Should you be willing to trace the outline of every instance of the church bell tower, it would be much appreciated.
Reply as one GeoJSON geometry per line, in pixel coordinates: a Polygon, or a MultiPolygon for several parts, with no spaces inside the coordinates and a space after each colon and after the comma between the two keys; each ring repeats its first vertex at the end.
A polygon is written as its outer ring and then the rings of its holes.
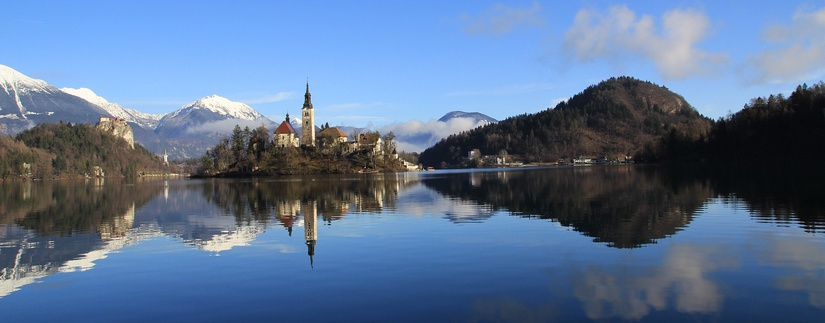
{"type": "Polygon", "coordinates": [[[305,99],[301,110],[302,112],[302,132],[301,145],[309,147],[315,147],[315,137],[314,114],[314,110],[311,101],[311,95],[309,89],[309,85],[307,81],[305,96],[305,99]]]}

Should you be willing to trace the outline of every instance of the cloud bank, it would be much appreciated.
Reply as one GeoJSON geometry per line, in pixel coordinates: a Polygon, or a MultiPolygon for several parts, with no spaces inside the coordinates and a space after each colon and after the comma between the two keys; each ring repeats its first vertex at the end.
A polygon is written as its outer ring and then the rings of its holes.
{"type": "Polygon", "coordinates": [[[613,6],[605,13],[583,9],[576,14],[573,25],[566,33],[563,48],[567,54],[582,62],[594,61],[600,59],[606,59],[611,63],[621,66],[623,60],[631,58],[639,58],[650,60],[661,75],[667,79],[683,79],[691,76],[710,74],[727,59],[726,54],[712,53],[697,48],[697,44],[708,35],[711,24],[707,15],[693,10],[672,10],[664,13],[661,19],[661,26],[657,26],[654,18],[648,15],[637,16],[635,12],[624,6],[613,6]]]}
{"type": "Polygon", "coordinates": [[[485,121],[477,121],[472,118],[453,118],[445,122],[434,120],[423,122],[415,120],[402,123],[392,123],[377,130],[382,134],[391,132],[395,133],[397,145],[399,151],[414,152],[420,152],[436,143],[440,140],[450,135],[475,128],[485,124],[485,121]]]}
{"type": "Polygon", "coordinates": [[[756,55],[749,57],[747,66],[752,68],[756,74],[755,78],[761,82],[800,82],[808,79],[817,78],[825,73],[825,31],[825,8],[810,12],[799,10],[795,13],[789,25],[777,25],[766,28],[763,34],[763,40],[772,44],[776,44],[774,48],[762,52],[756,55]]]}
{"type": "Polygon", "coordinates": [[[520,26],[543,26],[544,20],[540,15],[541,5],[535,1],[529,8],[518,8],[512,7],[502,4],[498,4],[477,16],[473,16],[467,13],[460,15],[465,25],[464,30],[467,34],[475,35],[489,35],[498,36],[508,34],[520,26]]]}

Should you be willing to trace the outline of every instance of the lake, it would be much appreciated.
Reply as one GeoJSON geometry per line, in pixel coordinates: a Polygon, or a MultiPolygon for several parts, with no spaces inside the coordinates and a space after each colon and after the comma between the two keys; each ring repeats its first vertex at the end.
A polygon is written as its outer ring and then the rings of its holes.
{"type": "Polygon", "coordinates": [[[244,179],[164,180],[131,182],[117,180],[0,182],[0,312],[4,321],[163,322],[198,321],[372,322],[471,321],[755,321],[810,322],[825,316],[825,181],[821,175],[776,173],[659,166],[623,165],[425,172],[419,173],[305,176],[244,179]]]}

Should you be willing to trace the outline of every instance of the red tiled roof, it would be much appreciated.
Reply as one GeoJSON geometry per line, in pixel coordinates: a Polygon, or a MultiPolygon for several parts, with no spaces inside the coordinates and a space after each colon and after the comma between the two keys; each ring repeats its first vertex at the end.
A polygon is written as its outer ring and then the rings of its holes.
{"type": "Polygon", "coordinates": [[[321,135],[327,135],[335,137],[346,137],[348,136],[339,129],[335,127],[331,127],[326,129],[325,129],[318,134],[321,135]]]}
{"type": "Polygon", "coordinates": [[[297,133],[293,127],[289,122],[285,121],[283,121],[274,132],[276,135],[279,134],[288,134],[290,133],[297,134],[297,133]]]}

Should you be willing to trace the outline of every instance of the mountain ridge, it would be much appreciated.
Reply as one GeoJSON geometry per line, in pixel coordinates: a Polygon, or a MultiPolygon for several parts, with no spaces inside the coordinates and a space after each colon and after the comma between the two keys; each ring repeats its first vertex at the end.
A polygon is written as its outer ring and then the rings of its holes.
{"type": "Polygon", "coordinates": [[[111,116],[135,123],[145,128],[155,128],[162,117],[167,114],[152,114],[146,113],[136,110],[123,107],[117,103],[113,103],[98,95],[90,89],[86,88],[60,88],[61,91],[81,98],[91,103],[100,107],[108,112],[111,116]]]}
{"type": "Polygon", "coordinates": [[[15,135],[39,124],[64,122],[75,123],[96,123],[102,115],[126,120],[133,129],[135,140],[146,148],[158,154],[168,151],[172,158],[183,158],[196,157],[217,142],[221,135],[226,135],[235,124],[248,125],[256,127],[263,123],[270,126],[271,121],[247,105],[215,95],[206,96],[167,114],[149,114],[111,102],[87,88],[65,88],[59,89],[42,80],[32,78],[0,63],[0,134],[15,135]],[[196,111],[196,117],[185,120],[180,115],[196,111]],[[166,137],[171,133],[171,138],[166,137]],[[157,131],[160,126],[161,132],[157,131]]]}
{"type": "Polygon", "coordinates": [[[450,119],[459,118],[468,118],[472,119],[476,121],[485,121],[485,123],[495,123],[499,121],[482,113],[478,112],[467,112],[461,111],[455,110],[457,111],[451,111],[445,114],[445,115],[438,119],[438,121],[445,122],[449,121],[450,119]]]}

